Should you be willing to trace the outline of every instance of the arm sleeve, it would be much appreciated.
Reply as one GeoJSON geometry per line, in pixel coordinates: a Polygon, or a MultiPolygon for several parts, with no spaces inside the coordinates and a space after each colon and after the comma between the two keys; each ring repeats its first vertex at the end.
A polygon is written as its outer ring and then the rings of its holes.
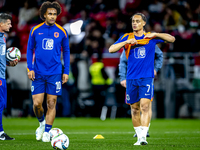
{"type": "Polygon", "coordinates": [[[70,60],[70,54],[69,41],[68,34],[66,30],[67,36],[66,38],[66,35],[63,39],[62,43],[63,53],[64,67],[64,74],[68,74],[69,75],[70,60]]]}
{"type": "Polygon", "coordinates": [[[27,70],[29,71],[33,70],[33,66],[32,62],[33,58],[33,51],[35,47],[35,43],[34,34],[31,35],[33,28],[32,28],[30,32],[29,37],[27,48],[27,70]]]}
{"type": "Polygon", "coordinates": [[[157,45],[155,47],[155,61],[154,68],[157,73],[159,69],[161,69],[163,61],[163,53],[157,45]]]}
{"type": "Polygon", "coordinates": [[[119,74],[118,74],[120,77],[120,81],[126,80],[127,68],[127,61],[128,61],[125,54],[125,50],[124,49],[120,57],[119,72],[119,74]]]}

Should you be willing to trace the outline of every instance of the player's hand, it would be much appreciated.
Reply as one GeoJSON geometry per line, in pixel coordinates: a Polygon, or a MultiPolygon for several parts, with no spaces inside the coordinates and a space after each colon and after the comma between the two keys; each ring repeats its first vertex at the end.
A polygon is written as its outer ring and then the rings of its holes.
{"type": "Polygon", "coordinates": [[[126,80],[124,80],[120,82],[121,85],[126,88],[126,80]]]}
{"type": "Polygon", "coordinates": [[[126,41],[128,45],[129,44],[138,44],[136,39],[135,38],[131,38],[133,39],[130,39],[126,41]]]}
{"type": "Polygon", "coordinates": [[[155,69],[154,72],[154,76],[157,76],[157,73],[155,69]]]}
{"type": "Polygon", "coordinates": [[[63,74],[62,79],[62,84],[66,83],[68,81],[69,75],[65,74],[63,74]]]}
{"type": "Polygon", "coordinates": [[[28,74],[28,78],[33,81],[34,81],[35,77],[35,72],[33,71],[29,71],[28,74]]]}
{"type": "Polygon", "coordinates": [[[9,61],[9,66],[12,66],[13,67],[17,65],[18,61],[19,60],[15,60],[13,61],[9,61]]]}

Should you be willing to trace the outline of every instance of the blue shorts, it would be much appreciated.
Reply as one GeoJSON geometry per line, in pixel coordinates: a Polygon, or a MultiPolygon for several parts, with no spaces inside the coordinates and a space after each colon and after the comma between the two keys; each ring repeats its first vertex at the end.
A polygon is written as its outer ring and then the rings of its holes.
{"type": "Polygon", "coordinates": [[[0,79],[0,111],[3,111],[4,107],[5,109],[7,105],[7,89],[6,80],[1,78],[0,79]]]}
{"type": "Polygon", "coordinates": [[[32,80],[32,85],[31,89],[32,95],[43,93],[45,93],[53,95],[61,95],[62,93],[62,80],[61,76],[62,76],[61,74],[57,75],[43,75],[35,74],[35,78],[33,82],[32,80]]]}
{"type": "Polygon", "coordinates": [[[141,98],[146,98],[152,100],[153,96],[154,89],[153,82],[154,79],[152,78],[143,78],[139,79],[127,79],[126,82],[127,86],[126,91],[126,103],[131,104],[135,103],[139,101],[140,101],[141,98]]]}

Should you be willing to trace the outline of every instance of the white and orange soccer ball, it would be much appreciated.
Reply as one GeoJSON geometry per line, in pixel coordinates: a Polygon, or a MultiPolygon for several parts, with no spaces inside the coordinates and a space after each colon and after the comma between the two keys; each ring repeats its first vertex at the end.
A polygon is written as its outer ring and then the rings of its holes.
{"type": "Polygon", "coordinates": [[[16,47],[11,47],[7,49],[6,54],[6,59],[9,61],[20,60],[21,56],[21,54],[20,50],[16,47]]]}

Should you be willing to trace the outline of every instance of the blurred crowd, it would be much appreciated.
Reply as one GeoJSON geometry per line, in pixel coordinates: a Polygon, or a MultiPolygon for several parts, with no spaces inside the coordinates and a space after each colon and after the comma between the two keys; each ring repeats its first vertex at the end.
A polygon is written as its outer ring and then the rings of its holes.
{"type": "MultiPolygon", "coordinates": [[[[87,91],[91,89],[89,77],[89,66],[95,61],[98,56],[94,54],[102,55],[104,65],[107,67],[107,72],[109,77],[115,80],[116,85],[119,85],[118,76],[118,69],[119,57],[122,50],[115,55],[113,54],[108,54],[108,49],[119,37],[125,33],[132,32],[131,21],[131,17],[134,13],[139,12],[145,14],[148,20],[145,28],[146,32],[165,32],[175,36],[176,40],[175,44],[163,44],[159,46],[163,52],[200,52],[200,1],[196,0],[57,0],[60,4],[62,8],[62,12],[57,19],[57,23],[66,28],[69,34],[71,58],[71,73],[68,84],[66,88],[69,93],[69,97],[72,107],[71,106],[72,111],[75,110],[76,104],[73,105],[73,99],[79,100],[78,93],[87,91]],[[81,33],[78,35],[73,35],[69,29],[68,25],[82,19],[81,33]]],[[[42,22],[39,16],[39,8],[44,1],[45,0],[2,0],[0,3],[0,12],[4,12],[12,14],[13,18],[11,31],[7,36],[7,47],[15,46],[19,48],[22,54],[21,62],[26,62],[26,50],[30,29],[34,26],[42,22]]],[[[122,104],[123,102],[125,90],[118,86],[114,87],[118,87],[116,95],[116,99],[122,99],[122,104]],[[121,91],[121,97],[119,91],[121,91]]],[[[71,115],[67,111],[64,116],[71,115]]]]}

